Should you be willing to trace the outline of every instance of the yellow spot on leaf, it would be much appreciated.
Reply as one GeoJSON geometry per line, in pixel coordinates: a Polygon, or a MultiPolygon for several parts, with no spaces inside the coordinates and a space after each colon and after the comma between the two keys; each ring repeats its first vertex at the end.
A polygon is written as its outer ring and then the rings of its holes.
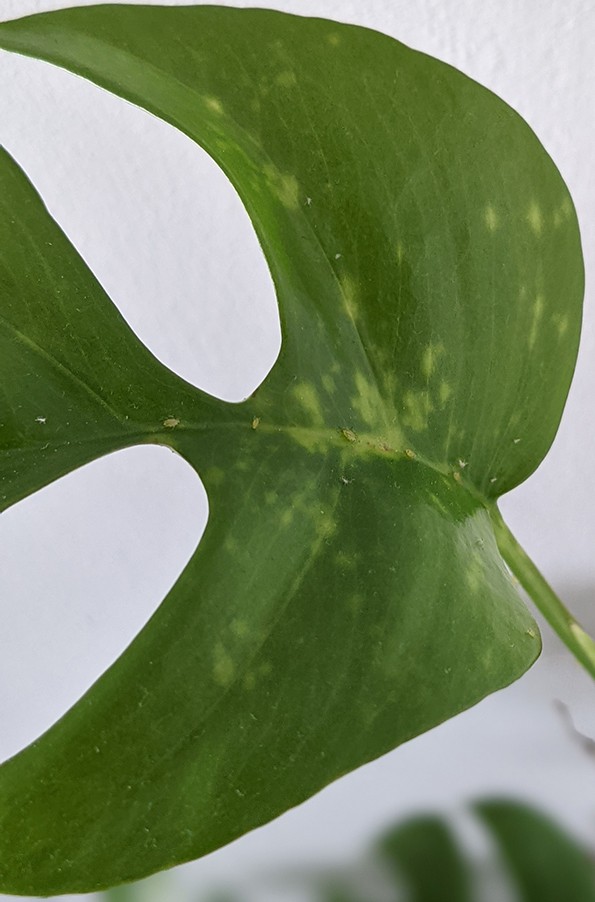
{"type": "Polygon", "coordinates": [[[244,620],[237,618],[231,622],[230,627],[232,633],[238,638],[244,638],[249,634],[250,630],[248,623],[244,620]]]}
{"type": "Polygon", "coordinates": [[[529,335],[529,348],[533,350],[537,337],[540,323],[542,318],[544,307],[544,299],[542,294],[538,293],[533,304],[532,319],[529,335]]]}
{"type": "Polygon", "coordinates": [[[289,526],[292,522],[294,517],[294,513],[292,509],[288,507],[281,515],[280,520],[280,524],[283,528],[289,526]]]}
{"type": "Polygon", "coordinates": [[[296,85],[297,79],[295,72],[291,70],[287,70],[282,72],[276,77],[275,81],[278,86],[288,89],[296,85]]]}
{"type": "Polygon", "coordinates": [[[263,172],[269,186],[284,207],[291,210],[295,210],[299,208],[299,186],[296,177],[290,174],[285,174],[279,171],[277,167],[269,163],[263,167],[263,172]]]}
{"type": "Polygon", "coordinates": [[[233,681],[235,674],[235,666],[233,661],[223,644],[219,641],[215,645],[213,653],[213,677],[216,683],[225,688],[229,686],[233,681]]]}
{"type": "Polygon", "coordinates": [[[218,115],[222,115],[224,111],[224,107],[219,99],[213,96],[209,96],[204,98],[205,104],[209,110],[218,114],[218,115]]]}
{"type": "Polygon", "coordinates": [[[477,592],[481,586],[483,581],[484,571],[481,559],[476,553],[473,553],[467,563],[465,575],[465,581],[470,591],[477,592]]]}
{"type": "Polygon", "coordinates": [[[357,434],[350,429],[346,428],[341,429],[341,433],[348,442],[353,443],[357,441],[357,434]]]}
{"type": "Polygon", "coordinates": [[[327,373],[322,376],[322,383],[324,388],[328,394],[333,394],[336,390],[336,384],[334,379],[331,375],[327,373]]]}
{"type": "Polygon", "coordinates": [[[383,421],[385,414],[384,406],[376,385],[367,379],[361,371],[357,371],[355,375],[355,383],[356,393],[351,399],[351,404],[353,408],[357,413],[362,421],[374,429],[378,429],[383,421]]]}
{"type": "Polygon", "coordinates": [[[568,329],[569,325],[569,319],[567,314],[554,314],[552,317],[552,322],[556,329],[559,338],[562,339],[566,333],[568,329]]]}
{"type": "Polygon", "coordinates": [[[533,200],[528,209],[526,217],[528,223],[535,235],[540,236],[543,228],[543,217],[541,209],[536,200],[533,200]]]}
{"type": "Polygon", "coordinates": [[[224,482],[225,478],[225,474],[224,470],[216,466],[212,466],[206,470],[204,475],[206,483],[215,486],[220,486],[224,482]]]}
{"type": "Polygon", "coordinates": [[[499,225],[499,218],[498,214],[495,209],[490,203],[485,207],[484,214],[484,220],[486,227],[489,231],[493,233],[498,229],[499,225]]]}
{"type": "Polygon", "coordinates": [[[554,226],[560,226],[570,219],[573,211],[573,206],[570,198],[566,196],[554,213],[554,226]]]}
{"type": "Polygon", "coordinates": [[[312,425],[316,425],[320,426],[324,425],[324,417],[317,390],[311,383],[301,383],[294,387],[293,392],[295,397],[304,411],[308,416],[312,425]]]}
{"type": "Polygon", "coordinates": [[[403,398],[404,413],[403,418],[403,424],[416,432],[424,431],[427,427],[428,417],[433,410],[433,405],[428,391],[419,391],[409,390],[404,393],[403,398]]]}
{"type": "Polygon", "coordinates": [[[426,379],[430,379],[435,369],[437,361],[444,351],[444,348],[442,344],[429,343],[423,351],[421,361],[421,369],[422,373],[426,379]]]}
{"type": "Polygon", "coordinates": [[[441,381],[439,389],[439,398],[441,403],[444,404],[450,399],[453,393],[453,389],[449,383],[445,381],[441,381]]]}
{"type": "Polygon", "coordinates": [[[167,428],[174,428],[178,426],[180,422],[179,418],[171,417],[167,417],[163,422],[163,426],[167,428]]]}
{"type": "Polygon", "coordinates": [[[329,539],[336,532],[337,526],[336,522],[332,516],[327,512],[321,509],[316,516],[316,532],[319,539],[329,539]]]}
{"type": "Polygon", "coordinates": [[[251,422],[251,426],[252,430],[256,430],[258,427],[260,423],[260,417],[255,416],[252,420],[251,422]]]}
{"type": "Polygon", "coordinates": [[[298,427],[293,427],[290,431],[291,438],[309,453],[327,453],[329,449],[328,441],[329,437],[327,433],[321,429],[315,429],[312,425],[298,427]]]}

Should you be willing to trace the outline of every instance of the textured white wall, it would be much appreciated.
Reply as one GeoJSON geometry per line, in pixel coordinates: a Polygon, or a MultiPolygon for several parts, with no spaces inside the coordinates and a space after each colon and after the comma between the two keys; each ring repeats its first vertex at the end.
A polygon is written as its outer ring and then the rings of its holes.
{"type": "MultiPolygon", "coordinates": [[[[190,141],[150,116],[65,73],[38,62],[0,54],[0,140],[29,173],[54,214],[139,335],[164,362],[202,388],[229,400],[243,398],[260,382],[276,358],[279,342],[276,307],[267,270],[243,209],[221,173],[190,141]]],[[[65,710],[128,643],[170,586],[198,540],[206,518],[205,494],[186,466],[163,449],[142,448],[102,460],[60,482],[3,515],[0,525],[2,628],[0,635],[0,759],[22,747],[65,710]]],[[[503,502],[504,514],[526,548],[563,596],[595,627],[595,490],[593,398],[595,394],[595,318],[591,285],[595,264],[595,179],[592,166],[595,5],[588,0],[544,4],[538,0],[504,0],[494,5],[468,0],[279,0],[261,4],[285,11],[336,18],[374,27],[457,66],[505,98],[529,121],[562,171],[576,202],[583,235],[588,285],[583,341],[575,380],[556,444],[535,476],[503,502]]],[[[239,876],[268,862],[273,848],[278,861],[352,848],[394,815],[426,805],[448,806],[474,794],[490,791],[515,792],[544,803],[595,842],[595,765],[575,744],[550,704],[555,697],[567,700],[584,730],[595,734],[594,686],[546,634],[546,654],[525,680],[444,726],[339,782],[305,806],[193,867],[198,882],[234,868],[239,876]]],[[[42,0],[0,0],[0,19],[70,5],[42,0]]]]}

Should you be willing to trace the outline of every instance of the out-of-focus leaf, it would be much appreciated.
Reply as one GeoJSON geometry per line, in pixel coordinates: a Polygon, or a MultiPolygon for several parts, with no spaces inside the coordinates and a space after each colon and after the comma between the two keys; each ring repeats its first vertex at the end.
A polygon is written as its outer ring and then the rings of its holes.
{"type": "Polygon", "coordinates": [[[143,884],[131,885],[126,884],[106,891],[103,895],[104,902],[142,902],[147,895],[143,884]]]}
{"type": "Polygon", "coordinates": [[[380,844],[379,853],[401,885],[405,885],[408,902],[473,902],[469,874],[466,863],[448,825],[443,819],[428,816],[410,820],[399,826],[385,836],[380,844]]]}
{"type": "Polygon", "coordinates": [[[595,870],[593,862],[582,847],[550,818],[526,806],[512,801],[497,800],[482,802],[476,806],[476,811],[487,826],[499,845],[519,894],[519,902],[595,902],[595,870]]]}

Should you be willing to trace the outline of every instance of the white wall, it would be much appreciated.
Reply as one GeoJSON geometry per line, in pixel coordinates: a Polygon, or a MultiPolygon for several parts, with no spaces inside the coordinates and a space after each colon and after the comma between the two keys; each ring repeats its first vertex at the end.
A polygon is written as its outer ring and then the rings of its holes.
{"type": "MultiPolygon", "coordinates": [[[[65,73],[38,62],[0,54],[0,140],[30,174],[52,211],[140,336],[165,363],[202,388],[230,400],[244,397],[259,383],[275,359],[279,342],[275,303],[268,274],[245,213],[221,173],[190,141],[150,116],[65,73]]],[[[0,759],[21,748],[67,708],[126,645],[164,595],[197,542],[206,517],[206,497],[192,472],[165,450],[143,448],[121,453],[77,472],[4,514],[0,523],[2,626],[0,637],[0,759]]],[[[514,531],[552,583],[595,630],[595,472],[594,459],[595,329],[591,284],[595,266],[595,177],[592,165],[595,5],[588,0],[502,0],[494,5],[462,0],[281,0],[261,4],[285,11],[326,16],[371,26],[451,63],[500,94],[528,120],[558,164],[574,196],[582,226],[588,283],[583,341],[575,380],[556,444],[536,475],[502,503],[514,531]]],[[[567,701],[582,729],[595,735],[595,687],[546,632],[546,653],[534,670],[517,685],[383,759],[347,777],[298,810],[190,868],[197,883],[234,869],[238,877],[274,861],[293,861],[352,849],[394,816],[426,806],[449,807],[474,794],[497,791],[520,794],[548,806],[595,843],[595,763],[578,746],[551,705],[554,697],[567,701]]],[[[69,5],[45,0],[0,0],[0,19],[69,5]]]]}

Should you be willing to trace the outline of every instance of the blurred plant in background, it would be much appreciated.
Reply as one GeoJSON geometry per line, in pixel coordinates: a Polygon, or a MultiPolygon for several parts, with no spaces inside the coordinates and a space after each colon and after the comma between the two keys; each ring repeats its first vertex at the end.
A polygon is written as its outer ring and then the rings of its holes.
{"type": "Polygon", "coordinates": [[[178,899],[182,902],[335,902],[595,902],[595,863],[584,848],[550,817],[522,803],[508,800],[482,800],[472,806],[470,813],[475,836],[464,836],[451,818],[430,814],[408,819],[385,831],[360,858],[346,865],[317,869],[310,868],[265,874],[242,892],[222,888],[199,896],[181,887],[167,886],[162,876],[106,892],[103,897],[106,902],[157,902],[178,899]]]}

